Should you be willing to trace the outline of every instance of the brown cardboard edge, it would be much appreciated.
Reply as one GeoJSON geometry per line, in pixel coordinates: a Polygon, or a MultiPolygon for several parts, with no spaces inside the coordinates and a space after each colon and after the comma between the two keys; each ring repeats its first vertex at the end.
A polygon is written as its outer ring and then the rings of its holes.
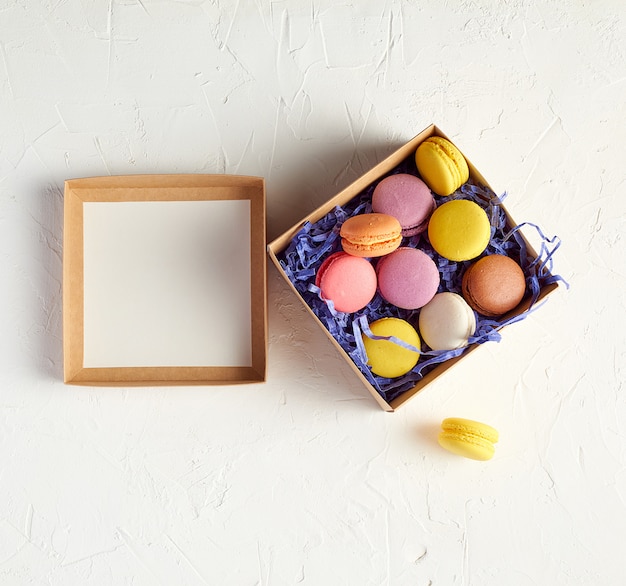
{"type": "MultiPolygon", "coordinates": [[[[332,198],[320,206],[295,225],[269,243],[267,248],[270,258],[292,290],[338,350],[379,405],[387,412],[393,412],[416,395],[435,379],[479,347],[482,344],[474,344],[460,356],[448,360],[434,367],[413,387],[388,403],[366,379],[353,361],[302,298],[289,279],[280,265],[277,255],[288,246],[295,235],[306,222],[315,222],[339,205],[343,205],[372,183],[395,167],[413,152],[422,141],[433,135],[440,136],[453,142],[437,125],[431,124],[397,150],[332,198]]],[[[491,189],[491,187],[484,177],[464,154],[470,171],[470,177],[491,189]]],[[[518,316],[529,308],[530,300],[526,297],[520,305],[504,317],[518,316]]],[[[558,284],[554,283],[541,288],[537,302],[542,300],[557,288],[558,284]]],[[[530,256],[536,259],[537,253],[520,232],[530,256]]],[[[506,208],[501,206],[511,227],[516,225],[506,208]]]]}
{"type": "Polygon", "coordinates": [[[264,382],[263,373],[252,367],[122,367],[118,368],[81,368],[67,384],[95,386],[166,386],[193,385],[204,386],[264,382]]]}
{"type": "MultiPolygon", "coordinates": [[[[257,181],[257,197],[251,197],[250,201],[251,211],[250,225],[251,233],[250,251],[251,265],[251,325],[252,367],[251,372],[255,373],[255,377],[249,380],[253,382],[265,382],[267,378],[268,332],[267,262],[265,251],[267,242],[266,233],[266,195],[264,179],[259,177],[257,181]]],[[[249,373],[240,369],[240,376],[249,373]]]]}
{"type": "Polygon", "coordinates": [[[183,174],[179,175],[145,175],[94,177],[66,180],[64,197],[63,294],[63,324],[64,382],[68,384],[102,386],[207,385],[265,382],[267,377],[268,330],[267,318],[266,223],[265,181],[261,177],[226,175],[183,174]],[[166,201],[221,200],[224,199],[246,199],[250,201],[251,307],[251,342],[252,366],[232,367],[209,366],[205,367],[139,367],[83,368],[84,321],[83,254],[83,219],[82,206],[85,201],[166,201]]]}
{"type": "Polygon", "coordinates": [[[64,383],[72,380],[82,368],[83,360],[83,315],[84,307],[83,284],[83,226],[82,201],[66,183],[64,198],[63,268],[63,345],[64,367],[64,383]]]}

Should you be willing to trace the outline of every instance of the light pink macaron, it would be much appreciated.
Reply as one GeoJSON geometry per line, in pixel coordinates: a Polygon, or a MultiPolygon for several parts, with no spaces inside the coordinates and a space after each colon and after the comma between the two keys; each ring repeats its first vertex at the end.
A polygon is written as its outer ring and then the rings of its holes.
{"type": "Polygon", "coordinates": [[[397,218],[402,227],[402,236],[409,237],[425,232],[430,217],[436,206],[432,193],[426,184],[419,178],[411,174],[399,173],[387,177],[380,181],[375,188],[372,197],[372,208],[374,212],[387,214],[397,218]]]}
{"type": "Polygon", "coordinates": [[[423,251],[415,248],[401,247],[392,253],[380,259],[376,267],[379,291],[382,297],[391,304],[404,309],[417,309],[422,307],[430,301],[436,293],[440,283],[440,277],[438,269],[434,261],[423,251]]]}
{"type": "Polygon", "coordinates": [[[342,312],[352,313],[364,308],[372,299],[376,293],[377,279],[375,270],[371,263],[364,258],[351,255],[344,252],[336,252],[324,260],[316,274],[315,284],[320,290],[321,297],[326,300],[331,300],[336,310],[342,312]]]}

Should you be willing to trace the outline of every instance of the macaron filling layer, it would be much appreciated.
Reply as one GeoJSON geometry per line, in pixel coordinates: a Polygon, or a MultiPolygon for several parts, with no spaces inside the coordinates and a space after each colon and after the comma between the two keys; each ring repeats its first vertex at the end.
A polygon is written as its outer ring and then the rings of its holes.
{"type": "Polygon", "coordinates": [[[367,242],[356,242],[347,238],[342,238],[341,242],[344,251],[355,256],[370,257],[384,256],[384,255],[388,254],[399,247],[402,240],[402,236],[398,236],[387,239],[383,239],[367,242]]]}

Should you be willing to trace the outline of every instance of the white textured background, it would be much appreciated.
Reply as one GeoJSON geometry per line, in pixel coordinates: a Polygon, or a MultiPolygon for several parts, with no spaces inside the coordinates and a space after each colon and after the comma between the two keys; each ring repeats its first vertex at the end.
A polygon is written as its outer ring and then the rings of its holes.
{"type": "Polygon", "coordinates": [[[626,8],[622,0],[479,0],[458,2],[195,0],[0,0],[0,585],[109,585],[148,586],[412,585],[623,585],[626,517],[625,270],[626,8]],[[269,238],[279,234],[433,121],[460,146],[498,192],[508,191],[507,207],[518,221],[529,220],[563,239],[554,268],[570,282],[529,318],[505,331],[502,343],[486,345],[398,412],[386,415],[366,392],[273,269],[269,268],[270,320],[269,380],[267,384],[240,387],[111,389],[70,387],[62,385],[61,316],[62,187],[64,179],[103,174],[191,172],[263,175],[267,178],[269,238]],[[441,418],[454,415],[476,418],[495,425],[502,434],[495,459],[486,464],[465,460],[441,451],[434,438],[441,418]]]}

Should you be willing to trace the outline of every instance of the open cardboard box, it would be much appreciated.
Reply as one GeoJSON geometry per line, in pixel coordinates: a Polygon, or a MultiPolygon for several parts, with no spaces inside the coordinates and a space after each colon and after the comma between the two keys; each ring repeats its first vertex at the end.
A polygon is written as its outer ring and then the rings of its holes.
{"type": "MultiPolygon", "coordinates": [[[[435,135],[450,139],[435,125],[431,125],[391,155],[362,176],[346,188],[270,243],[268,247],[269,256],[291,288],[340,353],[350,365],[357,376],[383,409],[387,411],[393,411],[421,391],[430,383],[477,348],[480,344],[472,344],[459,356],[450,359],[437,365],[430,370],[413,386],[388,402],[367,379],[349,355],[337,341],[291,282],[280,261],[280,255],[291,243],[294,238],[306,223],[314,223],[323,218],[338,206],[343,206],[361,193],[372,184],[390,172],[409,157],[413,156],[419,144],[428,137],[435,135]]],[[[491,189],[489,185],[481,174],[466,157],[470,171],[470,180],[491,189]]],[[[529,308],[531,301],[527,296],[515,310],[504,316],[503,321],[525,313],[529,308]]],[[[557,287],[557,283],[552,282],[541,287],[536,303],[542,299],[557,287]]],[[[506,219],[506,224],[509,229],[517,225],[502,206],[506,219]]],[[[536,258],[537,254],[532,247],[523,237],[529,257],[536,258]]]]}
{"type": "Polygon", "coordinates": [[[66,383],[109,386],[219,384],[258,382],[266,380],[267,335],[265,191],[263,178],[222,175],[136,175],[67,180],[64,195],[63,314],[64,379],[66,383]]]}

